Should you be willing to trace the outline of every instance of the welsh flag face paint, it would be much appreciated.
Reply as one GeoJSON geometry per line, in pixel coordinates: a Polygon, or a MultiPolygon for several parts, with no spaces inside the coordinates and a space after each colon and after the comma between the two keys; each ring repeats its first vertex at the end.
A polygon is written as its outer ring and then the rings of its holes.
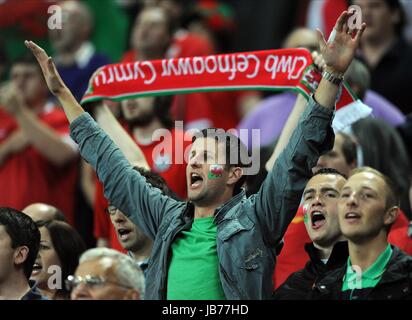
{"type": "Polygon", "coordinates": [[[309,204],[305,204],[303,207],[304,222],[307,223],[309,220],[309,215],[307,213],[309,206],[309,204]]]}
{"type": "Polygon", "coordinates": [[[209,170],[208,177],[210,179],[212,179],[221,178],[223,174],[223,167],[224,166],[216,164],[218,165],[211,165],[209,170]]]}

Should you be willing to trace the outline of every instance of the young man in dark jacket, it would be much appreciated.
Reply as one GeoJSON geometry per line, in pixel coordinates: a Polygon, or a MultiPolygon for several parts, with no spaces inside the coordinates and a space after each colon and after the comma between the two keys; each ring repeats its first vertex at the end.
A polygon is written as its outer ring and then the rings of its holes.
{"type": "Polygon", "coordinates": [[[316,299],[372,300],[405,299],[412,299],[412,258],[387,242],[387,233],[399,214],[399,201],[393,183],[385,176],[375,169],[365,167],[354,170],[352,175],[348,180],[342,190],[339,202],[339,218],[342,234],[348,239],[349,257],[346,264],[340,268],[327,273],[316,282],[309,298],[316,299]]]}
{"type": "Polygon", "coordinates": [[[104,186],[106,196],[110,202],[134,221],[154,242],[147,274],[146,299],[266,299],[271,297],[273,287],[271,279],[275,263],[275,249],[295,213],[308,178],[320,155],[331,149],[333,142],[331,127],[335,102],[344,73],[352,60],[366,25],[353,36],[348,27],[349,14],[345,10],[338,20],[334,39],[327,43],[319,32],[319,39],[321,52],[328,66],[316,92],[311,98],[299,124],[293,134],[288,145],[279,157],[257,194],[247,199],[242,188],[245,166],[242,162],[220,164],[218,159],[228,159],[235,153],[245,160],[245,146],[235,137],[229,134],[219,135],[217,130],[196,138],[191,147],[187,168],[188,202],[180,202],[160,194],[160,191],[148,186],[144,178],[134,170],[125,157],[110,139],[84,111],[61,80],[52,62],[43,50],[31,42],[26,42],[40,63],[51,92],[57,96],[62,105],[71,124],[72,136],[80,147],[82,156],[94,167],[104,186]]]}
{"type": "Polygon", "coordinates": [[[322,168],[315,173],[308,183],[303,194],[305,214],[304,217],[305,227],[312,242],[305,245],[305,249],[310,259],[303,269],[292,274],[288,278],[275,292],[274,299],[287,300],[305,299],[311,291],[316,279],[328,271],[341,267],[347,261],[348,253],[348,248],[347,241],[344,241],[340,230],[338,218],[338,201],[341,190],[346,181],[346,177],[342,175],[339,171],[329,168],[322,168]]]}
{"type": "Polygon", "coordinates": [[[0,300],[4,299],[11,300],[41,300],[45,299],[38,291],[34,282],[29,280],[40,245],[40,232],[32,219],[23,213],[14,209],[1,206],[0,211],[0,300]]]}

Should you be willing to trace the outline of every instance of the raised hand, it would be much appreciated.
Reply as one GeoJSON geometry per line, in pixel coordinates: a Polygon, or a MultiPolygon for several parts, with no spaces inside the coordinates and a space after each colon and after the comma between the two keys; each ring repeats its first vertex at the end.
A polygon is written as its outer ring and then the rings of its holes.
{"type": "Polygon", "coordinates": [[[57,95],[63,91],[66,87],[66,86],[61,78],[51,57],[46,54],[45,50],[40,47],[32,41],[25,41],[26,47],[30,49],[36,58],[42,70],[45,79],[49,89],[53,95],[57,95]]]}
{"type": "Polygon", "coordinates": [[[343,74],[349,66],[355,54],[355,52],[359,45],[361,37],[366,27],[364,22],[360,30],[356,30],[349,29],[348,20],[354,13],[354,12],[349,13],[345,10],[340,16],[337,21],[332,32],[332,36],[327,43],[321,31],[317,28],[320,50],[327,66],[326,67],[330,72],[343,74]]]}

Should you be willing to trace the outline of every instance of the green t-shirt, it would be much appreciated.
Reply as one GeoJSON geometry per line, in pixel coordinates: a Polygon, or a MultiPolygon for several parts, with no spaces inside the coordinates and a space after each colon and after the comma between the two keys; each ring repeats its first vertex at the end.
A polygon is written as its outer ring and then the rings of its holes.
{"type": "Polygon", "coordinates": [[[168,273],[167,296],[167,300],[176,300],[180,299],[187,300],[224,300],[225,297],[219,276],[219,263],[217,255],[216,238],[217,228],[213,221],[215,217],[195,218],[192,227],[189,231],[182,231],[172,245],[172,255],[168,273]]]}
{"type": "Polygon", "coordinates": [[[351,263],[350,258],[348,258],[347,263],[347,267],[345,277],[344,275],[342,290],[340,291],[355,290],[359,290],[369,288],[374,288],[378,284],[381,279],[383,274],[390,259],[393,251],[389,243],[387,248],[383,251],[375,261],[368,269],[361,273],[360,270],[353,269],[351,263]]]}

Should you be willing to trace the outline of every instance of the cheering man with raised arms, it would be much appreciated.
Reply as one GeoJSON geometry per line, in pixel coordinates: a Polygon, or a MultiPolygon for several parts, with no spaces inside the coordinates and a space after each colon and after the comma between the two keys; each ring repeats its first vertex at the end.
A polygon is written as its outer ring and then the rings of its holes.
{"type": "Polygon", "coordinates": [[[272,291],[271,278],[275,263],[275,249],[298,207],[303,190],[320,155],[333,148],[334,135],[331,126],[336,99],[343,74],[351,62],[365,26],[360,30],[349,30],[347,24],[350,14],[344,11],[336,23],[334,39],[327,43],[319,31],[319,39],[321,51],[327,65],[327,70],[315,94],[311,97],[298,125],[285,149],[280,155],[257,194],[246,199],[243,188],[245,163],[240,162],[219,164],[218,159],[230,159],[229,155],[237,154],[242,161],[247,153],[246,147],[233,135],[217,130],[203,131],[195,137],[189,153],[187,166],[188,202],[180,202],[162,195],[160,191],[150,187],[139,173],[135,171],[116,146],[76,101],[59,76],[52,61],[43,50],[32,42],[26,42],[41,66],[50,90],[61,102],[71,125],[71,135],[80,147],[81,154],[95,169],[104,186],[106,197],[154,240],[152,252],[147,272],[146,299],[266,299],[271,297],[272,291]]]}

